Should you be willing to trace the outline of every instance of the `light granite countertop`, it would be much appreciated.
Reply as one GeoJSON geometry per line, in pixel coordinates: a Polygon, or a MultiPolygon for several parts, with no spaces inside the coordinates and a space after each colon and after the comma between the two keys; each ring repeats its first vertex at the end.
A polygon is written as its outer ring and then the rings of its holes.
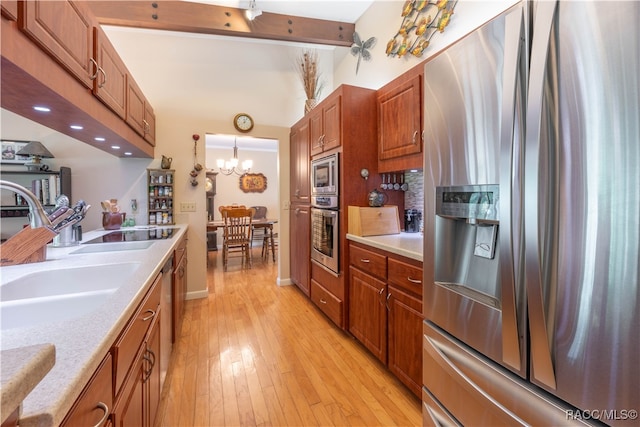
{"type": "Polygon", "coordinates": [[[374,236],[368,236],[364,237],[351,234],[346,235],[347,239],[364,244],[399,255],[419,261],[423,262],[423,239],[424,237],[422,233],[410,233],[402,232],[397,234],[374,236]]]}
{"type": "Polygon", "coordinates": [[[39,344],[24,347],[4,350],[0,351],[0,396],[1,406],[0,413],[2,422],[18,408],[26,397],[46,375],[55,364],[55,347],[51,344],[39,344]]]}
{"type": "MultiPolygon", "coordinates": [[[[30,346],[48,344],[55,346],[56,363],[23,402],[20,426],[55,426],[59,425],[109,350],[122,329],[142,300],[146,292],[188,228],[187,224],[155,228],[176,228],[171,238],[154,240],[152,245],[146,249],[111,252],[100,252],[80,254],[71,254],[78,246],[62,248],[47,247],[47,261],[37,263],[2,267],[1,285],[31,273],[98,264],[113,264],[139,262],[140,266],[128,279],[93,312],[73,319],[2,330],[0,337],[0,350],[18,349],[30,346]]],[[[83,233],[83,243],[110,232],[103,229],[83,233]]]]}

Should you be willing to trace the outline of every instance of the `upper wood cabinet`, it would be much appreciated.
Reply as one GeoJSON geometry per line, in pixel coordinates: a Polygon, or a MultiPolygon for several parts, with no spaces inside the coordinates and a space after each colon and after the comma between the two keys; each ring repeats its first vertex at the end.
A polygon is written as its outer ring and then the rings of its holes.
{"type": "Polygon", "coordinates": [[[93,91],[96,97],[97,97],[123,119],[125,119],[126,115],[127,77],[128,72],[124,63],[119,56],[101,27],[95,27],[95,57],[98,67],[98,72],[94,82],[93,91]]]}
{"type": "Polygon", "coordinates": [[[310,113],[309,123],[310,129],[310,140],[311,146],[309,155],[313,156],[338,147],[341,145],[341,116],[342,98],[339,92],[336,92],[321,103],[321,107],[314,110],[310,113]]]}
{"type": "Polygon", "coordinates": [[[149,103],[133,78],[129,75],[127,78],[127,97],[126,122],[151,145],[155,146],[155,117],[153,109],[149,103]]]}
{"type": "Polygon", "coordinates": [[[422,128],[423,106],[422,81],[423,77],[422,66],[411,70],[378,90],[377,100],[378,104],[378,172],[389,172],[423,168],[423,151],[422,128]]]}
{"type": "Polygon", "coordinates": [[[303,121],[292,127],[290,135],[290,159],[291,163],[290,172],[290,201],[294,203],[310,203],[310,177],[309,173],[310,161],[309,147],[310,135],[310,121],[303,121]]]}
{"type": "Polygon", "coordinates": [[[1,12],[3,16],[15,22],[18,18],[18,4],[17,0],[0,0],[1,12]]]}
{"type": "Polygon", "coordinates": [[[92,88],[97,69],[93,57],[93,34],[94,22],[92,14],[83,3],[66,0],[67,1],[28,1],[22,2],[24,12],[18,16],[21,29],[42,48],[52,56],[84,85],[88,88],[92,88]]]}

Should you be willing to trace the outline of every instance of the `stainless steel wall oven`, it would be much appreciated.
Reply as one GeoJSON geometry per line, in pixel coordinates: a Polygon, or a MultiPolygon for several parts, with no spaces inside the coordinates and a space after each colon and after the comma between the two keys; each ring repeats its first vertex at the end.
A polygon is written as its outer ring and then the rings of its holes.
{"type": "Polygon", "coordinates": [[[339,247],[340,243],[339,238],[339,211],[331,209],[311,208],[311,258],[326,268],[332,271],[336,274],[339,272],[339,247]]]}

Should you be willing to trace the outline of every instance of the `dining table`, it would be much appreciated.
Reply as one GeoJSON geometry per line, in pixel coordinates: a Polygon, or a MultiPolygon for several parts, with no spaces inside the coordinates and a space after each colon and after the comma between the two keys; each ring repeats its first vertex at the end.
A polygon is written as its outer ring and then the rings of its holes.
{"type": "MultiPolygon", "coordinates": [[[[253,219],[251,223],[254,229],[259,228],[263,228],[268,230],[270,243],[269,245],[271,249],[273,262],[277,261],[276,260],[275,253],[275,244],[274,240],[273,231],[274,224],[278,223],[277,219],[262,218],[260,219],[253,219]]],[[[224,228],[224,222],[221,218],[220,220],[213,220],[207,222],[207,231],[217,231],[218,228],[224,228]]]]}

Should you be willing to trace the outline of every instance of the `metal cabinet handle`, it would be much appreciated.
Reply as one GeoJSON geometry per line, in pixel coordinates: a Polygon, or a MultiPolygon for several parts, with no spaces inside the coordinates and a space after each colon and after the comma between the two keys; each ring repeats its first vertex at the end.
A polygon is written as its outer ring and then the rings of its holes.
{"type": "Polygon", "coordinates": [[[385,289],[384,287],[380,289],[379,294],[380,295],[382,295],[385,289]]]}
{"type": "Polygon", "coordinates": [[[420,132],[416,131],[413,134],[412,139],[412,143],[414,146],[417,142],[417,138],[419,133],[420,132]]]}
{"type": "Polygon", "coordinates": [[[106,404],[102,402],[98,402],[96,408],[98,409],[102,409],[104,412],[104,414],[97,424],[93,427],[100,427],[104,425],[110,414],[110,410],[106,404]]]}
{"type": "Polygon", "coordinates": [[[386,298],[386,307],[387,311],[390,311],[389,301],[391,297],[391,292],[389,292],[386,298]]]}
{"type": "Polygon", "coordinates": [[[361,262],[366,263],[370,263],[370,260],[368,259],[360,259],[361,262]]]}
{"type": "Polygon", "coordinates": [[[150,310],[146,310],[145,313],[151,313],[150,315],[142,318],[143,321],[147,321],[151,319],[155,316],[156,312],[154,310],[148,309],[150,310]]]}
{"type": "Polygon", "coordinates": [[[101,88],[106,84],[107,80],[107,78],[106,73],[102,67],[98,67],[98,71],[101,75],[102,73],[103,78],[102,82],[98,84],[98,87],[101,88]]]}
{"type": "Polygon", "coordinates": [[[320,303],[325,304],[327,304],[327,301],[322,298],[320,299],[320,303]]]}
{"type": "Polygon", "coordinates": [[[324,146],[325,142],[324,141],[325,137],[324,133],[319,139],[319,144],[320,146],[324,146]]]}
{"type": "Polygon", "coordinates": [[[407,277],[407,280],[412,283],[419,284],[423,283],[422,282],[422,280],[418,279],[412,279],[411,277],[407,277]]]}
{"type": "Polygon", "coordinates": [[[98,65],[94,58],[89,58],[90,62],[94,65],[95,69],[95,71],[90,77],[89,76],[90,80],[95,80],[98,74],[98,71],[100,67],[98,65]]]}

